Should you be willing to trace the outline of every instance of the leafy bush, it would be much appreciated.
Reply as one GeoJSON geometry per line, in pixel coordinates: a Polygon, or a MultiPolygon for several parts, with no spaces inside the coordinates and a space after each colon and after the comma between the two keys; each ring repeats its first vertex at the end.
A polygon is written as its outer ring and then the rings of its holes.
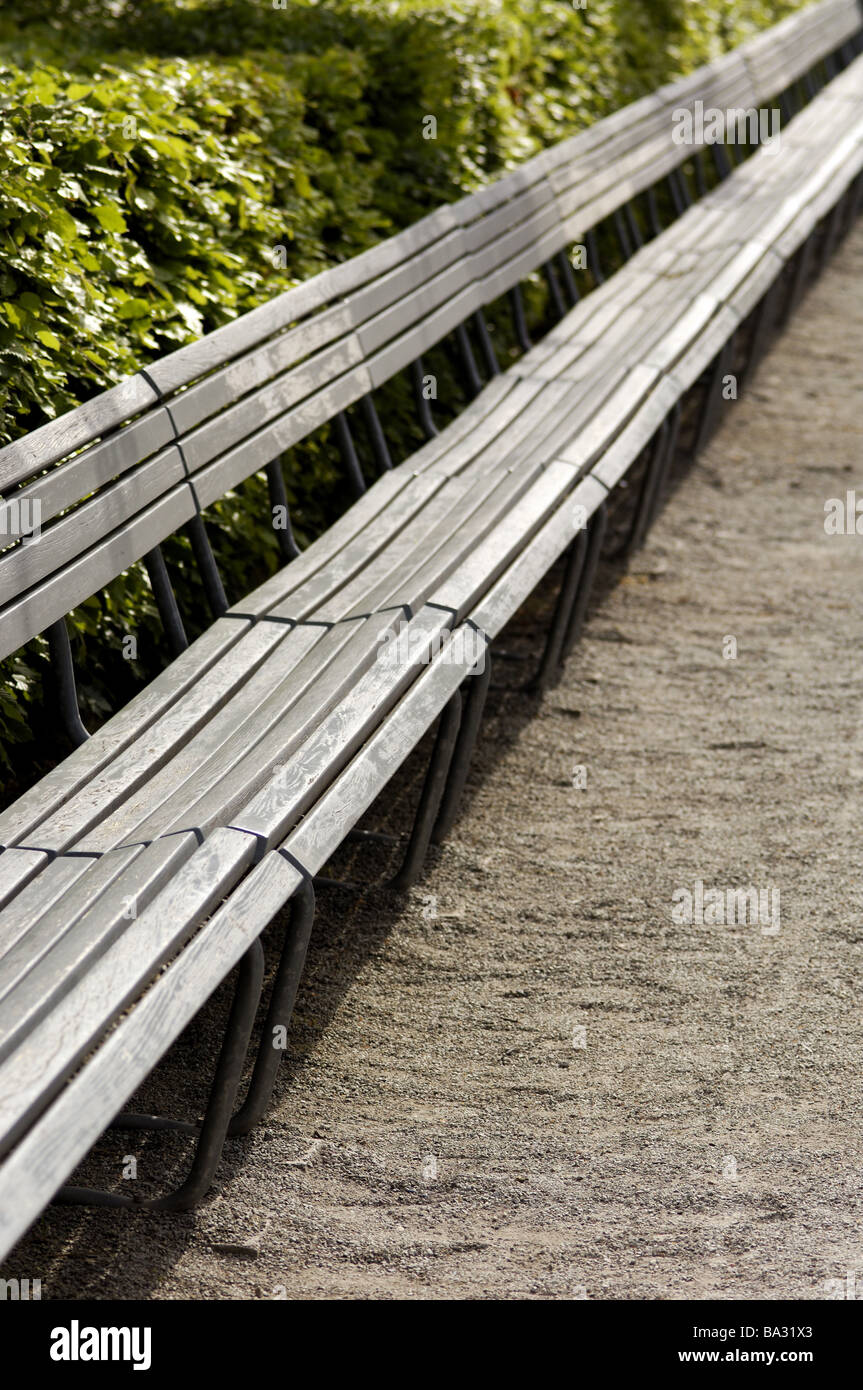
{"type": "MultiPolygon", "coordinates": [[[[17,437],[153,360],[338,260],[344,259],[669,78],[698,65],[797,6],[794,0],[651,0],[648,25],[642,0],[592,0],[584,10],[559,0],[330,0],[31,0],[0,18],[0,444],[17,437]],[[437,139],[420,138],[425,114],[437,118],[437,139]],[[287,247],[286,269],[274,269],[274,246],[287,247]]],[[[160,665],[158,619],[145,573],[138,565],[72,615],[86,721],[93,727],[160,665]],[[140,637],[137,663],[120,660],[121,637],[132,630],[140,637]]],[[[279,563],[262,482],[256,478],[215,506],[209,516],[228,589],[237,597],[279,563]]],[[[40,639],[3,666],[0,690],[0,756],[16,781],[23,757],[31,759],[46,662],[40,639]]],[[[294,451],[288,469],[289,496],[300,541],[313,536],[346,502],[325,434],[294,451]]],[[[165,553],[191,628],[206,612],[185,540],[173,537],[165,553]]],[[[388,390],[387,424],[395,457],[405,456],[418,442],[403,382],[388,390]]],[[[57,744],[40,729],[44,760],[57,757],[57,744]]]]}

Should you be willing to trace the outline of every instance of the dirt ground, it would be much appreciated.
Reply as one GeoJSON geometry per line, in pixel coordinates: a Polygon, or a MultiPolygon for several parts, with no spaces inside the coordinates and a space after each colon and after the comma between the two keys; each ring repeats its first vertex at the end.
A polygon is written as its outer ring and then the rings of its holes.
{"type": "MultiPolygon", "coordinates": [[[[863,775],[863,537],[824,534],[824,501],[858,485],[863,429],[863,226],[858,229],[811,292],[704,454],[679,482],[642,550],[625,569],[606,567],[585,635],[556,687],[541,700],[519,691],[527,662],[500,660],[482,735],[461,820],[414,892],[321,890],[319,919],[276,1099],[258,1133],[229,1143],[216,1191],[186,1217],[54,1208],[24,1240],[2,1273],[41,1277],[43,1298],[270,1299],[544,1299],[825,1298],[825,1281],[853,1276],[863,1297],[861,1162],[861,965],[860,792],[863,775]],[[708,888],[759,888],[781,893],[780,924],[685,925],[672,920],[673,894],[699,880],[708,888]]],[[[224,990],[181,1040],[139,1103],[195,1114],[225,999],[224,990]]],[[[103,1140],[87,1174],[117,1184],[124,1154],[138,1156],[138,1182],[149,1192],[179,1175],[185,1140],[124,1135],[103,1140]]],[[[503,640],[514,655],[538,650],[535,623],[551,602],[547,585],[503,640]]],[[[422,768],[415,759],[373,822],[400,826],[422,768]]],[[[363,845],[341,865],[357,877],[374,870],[378,852],[363,845]]]]}

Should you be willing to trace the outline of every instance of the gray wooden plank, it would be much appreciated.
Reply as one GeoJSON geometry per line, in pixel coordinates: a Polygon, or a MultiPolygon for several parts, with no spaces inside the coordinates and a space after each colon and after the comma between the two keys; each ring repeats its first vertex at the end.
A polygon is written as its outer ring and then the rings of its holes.
{"type": "MultiPolygon", "coordinates": [[[[226,450],[237,444],[269,422],[283,416],[360,363],[363,356],[359,341],[355,335],[347,335],[271,380],[262,388],[253,392],[184,435],[182,441],[183,453],[190,470],[194,472],[226,450]]],[[[177,400],[177,410],[181,409],[183,396],[177,400]]],[[[205,381],[196,391],[209,385],[205,381]]]]}
{"type": "Polygon", "coordinates": [[[633,417],[593,467],[590,476],[596,479],[610,491],[625,475],[658,429],[680,396],[679,388],[675,382],[667,377],[662,377],[633,417]]]}
{"type": "Polygon", "coordinates": [[[44,852],[34,849],[11,847],[4,849],[0,857],[0,909],[4,906],[21,891],[50,860],[50,856],[44,852]]]}
{"type": "Polygon", "coordinates": [[[471,282],[439,307],[369,357],[366,363],[371,387],[377,388],[420,355],[438,342],[480,306],[476,288],[471,282]]]}
{"type": "Polygon", "coordinates": [[[5,490],[11,485],[83,447],[154,405],[157,399],[155,391],[141,375],[134,375],[73,410],[50,421],[0,449],[0,490],[5,490]]]}
{"type": "Polygon", "coordinates": [[[34,636],[101,588],[191,518],[196,511],[188,484],[181,484],[149,507],[122,528],[79,557],[62,571],[11,602],[0,613],[0,660],[16,651],[34,636]]]}
{"type": "MultiPolygon", "coordinates": [[[[154,781],[142,806],[125,807],[97,832],[117,842],[122,838],[127,842],[190,828],[207,835],[260,786],[274,763],[306,737],[373,661],[384,637],[399,615],[389,613],[328,629],[283,684],[262,701],[259,710],[226,736],[196,765],[183,767],[184,779],[171,791],[177,769],[169,768],[154,781]],[[163,782],[168,783],[169,796],[154,805],[154,789],[161,792],[163,782]]],[[[210,741],[220,738],[226,731],[220,728],[210,741]]]]}
{"type": "MultiPolygon", "coordinates": [[[[148,728],[186,692],[198,687],[220,656],[234,644],[250,626],[249,619],[222,618],[204,633],[97,732],[0,814],[0,844],[14,845],[26,840],[51,815],[84,788],[141,733],[148,728]]],[[[0,885],[4,883],[4,863],[11,866],[12,861],[0,854],[0,885]]],[[[3,890],[0,886],[0,905],[3,899],[3,890]]]]}
{"type": "MultiPolygon", "coordinates": [[[[82,1071],[75,1076],[0,1169],[0,1259],[4,1258],[28,1226],[201,1007],[201,1003],[220,984],[260,932],[300,885],[301,875],[282,855],[273,853],[257,865],[237,889],[108,1036],[82,1071]]],[[[111,962],[114,977],[122,975],[118,959],[111,962]]],[[[39,1102],[31,1100],[31,1115],[39,1102]]],[[[68,1010],[60,1025],[69,1021],[68,1010]]]]}
{"type": "Polygon", "coordinates": [[[14,493],[14,500],[0,501],[0,534],[7,542],[15,539],[24,532],[15,523],[23,502],[38,502],[42,525],[62,511],[164,447],[174,437],[167,411],[158,409],[127,425],[102,442],[67,460],[47,473],[43,473],[14,493]]]}
{"type": "Polygon", "coordinates": [[[438,653],[327,791],[316,801],[284,844],[284,851],[313,875],[320,871],[348,833],[381,792],[468,675],[477,659],[485,659],[486,642],[477,632],[463,629],[448,637],[438,653]]]}
{"type": "Polygon", "coordinates": [[[82,550],[110,535],[139,514],[151,503],[167,493],[186,477],[179,451],[172,445],[115,483],[111,484],[32,538],[23,541],[0,556],[0,593],[21,594],[81,556],[82,550]]]}
{"type": "Polygon", "coordinates": [[[236,447],[223,454],[194,474],[193,483],[195,493],[202,508],[206,507],[325,423],[339,411],[345,409],[371,390],[373,383],[368,365],[362,364],[346,372],[323,389],[318,391],[287,413],[271,415],[271,422],[247,437],[236,447]]]}
{"type": "MultiPolygon", "coordinates": [[[[266,610],[268,616],[300,622],[312,620],[326,622],[338,620],[330,617],[327,607],[347,585],[356,582],[361,584],[363,575],[393,540],[422,513],[424,507],[443,485],[446,478],[435,470],[428,470],[418,477],[410,479],[368,525],[352,537],[304,582],[284,587],[276,603],[268,603],[266,610]]],[[[339,609],[339,617],[346,616],[346,611],[343,604],[339,609]]],[[[277,591],[273,585],[271,596],[277,591]]]]}
{"type": "Polygon", "coordinates": [[[253,860],[256,846],[250,836],[222,829],[198,847],[159,895],[29,1034],[25,1044],[0,1063],[0,1152],[18,1139],[120,1015],[140,997],[162,967],[181,949],[201,922],[233,888],[253,860]]]}
{"type": "Polygon", "coordinates": [[[148,845],[125,848],[104,855],[93,872],[86,875],[52,912],[41,918],[15,948],[4,954],[0,963],[0,1061],[24,1043],[26,1038],[122,934],[130,931],[152,901],[196,851],[198,842],[192,834],[164,837],[148,845]]]}
{"type": "Polygon", "coordinates": [[[607,490],[591,475],[580,482],[511,564],[470,611],[470,619],[490,638],[496,637],[608,495],[607,490]]]}
{"type": "Polygon", "coordinates": [[[286,719],[292,706],[325,672],[327,663],[349,639],[350,632],[330,632],[321,625],[289,629],[280,624],[262,624],[250,636],[260,636],[255,665],[231,672],[229,697],[207,708],[207,718],[199,720],[185,737],[178,737],[177,723],[163,735],[163,746],[170,746],[170,756],[146,765],[146,746],[134,749],[121,770],[126,780],[137,784],[103,811],[73,842],[76,851],[105,851],[121,843],[147,841],[177,828],[204,829],[189,819],[181,826],[175,822],[198,797],[203,789],[246,758],[251,770],[255,743],[278,718],[286,719]]]}
{"type": "Polygon", "coordinates": [[[261,623],[228,648],[223,657],[166,708],[160,718],[140,730],[102,769],[92,769],[87,781],[47,816],[29,838],[29,842],[58,854],[74,848],[100,854],[114,844],[106,833],[113,817],[142,797],[150,796],[153,781],[163,769],[188,755],[188,750],[216,718],[232,719],[233,699],[242,699],[248,684],[256,680],[272,653],[291,638],[290,651],[300,652],[317,638],[314,632],[298,637],[292,636],[289,624],[261,623]]]}
{"type": "Polygon", "coordinates": [[[621,431],[657,382],[659,371],[639,363],[628,372],[622,384],[616,388],[585,425],[577,431],[571,442],[560,451],[560,458],[581,472],[591,465],[621,431]]]}
{"type": "Polygon", "coordinates": [[[437,644],[449,627],[448,615],[440,610],[423,609],[402,632],[408,656],[393,660],[384,659],[384,647],[378,643],[376,658],[359,679],[343,690],[341,700],[300,744],[281,756],[277,770],[271,762],[269,774],[249,800],[237,806],[231,814],[230,825],[260,837],[267,849],[284,839],[297,819],[302,816],[358,750],[433,656],[437,644]]]}
{"type": "Polygon", "coordinates": [[[452,610],[457,621],[461,621],[481,596],[499,577],[516,555],[530,540],[560,503],[567,492],[572,492],[577,472],[566,462],[554,461],[510,512],[429,597],[429,604],[452,610]]]}
{"type": "Polygon", "coordinates": [[[210,416],[221,411],[328,346],[349,334],[352,326],[350,309],[346,304],[338,303],[315,316],[305,320],[240,357],[174,396],[168,407],[179,435],[185,435],[210,416]]]}

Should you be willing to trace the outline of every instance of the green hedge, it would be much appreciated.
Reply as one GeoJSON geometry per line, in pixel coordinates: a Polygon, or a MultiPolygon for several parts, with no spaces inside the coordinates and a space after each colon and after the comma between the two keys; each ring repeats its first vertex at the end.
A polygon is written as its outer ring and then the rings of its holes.
{"type": "MultiPolygon", "coordinates": [[[[451,0],[443,6],[420,0],[340,0],[320,4],[259,0],[32,0],[0,18],[0,444],[22,435],[173,348],[212,329],[334,261],[344,259],[669,78],[689,70],[798,6],[791,0],[643,0],[589,0],[584,10],[567,0],[451,0]],[[422,118],[437,119],[437,139],[422,139],[422,118]],[[286,268],[275,268],[273,248],[286,247],[286,268]]],[[[72,615],[85,718],[92,729],[162,664],[160,629],[145,573],[138,565],[72,615]],[[132,632],[139,639],[137,660],[122,660],[122,638],[132,632]]],[[[41,638],[1,667],[0,754],[12,791],[62,752],[44,711],[45,650],[41,638]]],[[[229,590],[238,596],[278,564],[263,482],[255,478],[216,506],[209,517],[229,590]]],[[[296,530],[307,541],[346,503],[326,438],[294,450],[287,473],[296,530]]],[[[174,538],[165,551],[191,630],[204,621],[204,605],[185,541],[174,538]]],[[[402,383],[392,384],[386,417],[396,458],[417,445],[416,429],[402,383]]]]}

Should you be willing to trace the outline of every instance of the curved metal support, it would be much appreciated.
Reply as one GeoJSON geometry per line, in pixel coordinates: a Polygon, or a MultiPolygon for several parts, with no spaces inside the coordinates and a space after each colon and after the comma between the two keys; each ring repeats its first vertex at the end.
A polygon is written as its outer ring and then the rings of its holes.
{"type": "Polygon", "coordinates": [[[695,175],[696,190],[698,199],[704,197],[708,191],[704,163],[705,154],[703,148],[699,148],[695,152],[693,159],[693,164],[695,175]]]}
{"type": "Polygon", "coordinates": [[[377,463],[382,472],[391,470],[393,465],[389,449],[371,393],[367,393],[360,400],[360,405],[367,434],[377,463]]]}
{"type": "Polygon", "coordinates": [[[469,675],[466,682],[467,694],[450,767],[431,837],[432,843],[439,844],[449,832],[457,816],[479,729],[491,677],[491,653],[489,647],[484,651],[482,667],[469,675]]]}
{"type": "Polygon", "coordinates": [[[556,259],[570,306],[574,307],[579,301],[580,297],[572,265],[564,250],[557,253],[556,259]]]}
{"type": "Polygon", "coordinates": [[[82,721],[78,704],[76,683],[69,636],[65,617],[61,617],[44,631],[48,641],[53,672],[57,686],[62,724],[66,734],[76,747],[87,741],[90,736],[82,721]]]}
{"type": "Polygon", "coordinates": [[[202,581],[208,605],[214,619],[222,616],[229,606],[216,562],[201,514],[197,512],[186,525],[185,529],[191,542],[193,552],[202,581]]]}
{"type": "Polygon", "coordinates": [[[732,171],[732,165],[725,146],[719,142],[715,142],[710,145],[711,156],[713,160],[716,171],[720,181],[724,181],[732,171]]]}
{"type": "Polygon", "coordinates": [[[164,628],[172,656],[176,657],[189,645],[176,599],[168,574],[161,548],[158,544],[143,556],[143,560],[164,628]]]}
{"type": "Polygon", "coordinates": [[[676,216],[681,217],[688,207],[687,191],[680,178],[679,169],[672,169],[667,176],[666,183],[672,198],[676,216]]]}
{"type": "Polygon", "coordinates": [[[585,235],[585,242],[588,258],[588,267],[597,286],[601,285],[606,278],[602,269],[595,229],[591,228],[585,235]]]}
{"type": "Polygon", "coordinates": [[[476,397],[482,389],[483,385],[476,362],[468,333],[464,323],[459,323],[455,330],[455,337],[471,397],[476,397]]]}
{"type": "Polygon", "coordinates": [[[280,459],[273,459],[266,467],[271,514],[276,507],[284,508],[285,527],[275,527],[277,541],[282,559],[287,562],[298,557],[301,552],[293,534],[287,497],[280,459]]]}
{"type": "Polygon", "coordinates": [[[663,230],[662,222],[659,216],[655,187],[651,184],[645,191],[645,195],[647,206],[649,227],[653,237],[660,235],[663,230]]]}
{"type": "Polygon", "coordinates": [[[364,494],[366,487],[359,461],[345,414],[340,411],[333,418],[333,424],[339,453],[355,498],[358,498],[364,494]]]}
{"type": "Polygon", "coordinates": [[[500,374],[500,368],[490,334],[482,310],[476,309],[471,317],[476,329],[485,368],[489,378],[500,374]]]}
{"type": "Polygon", "coordinates": [[[722,381],[732,363],[736,335],[733,332],[716,357],[705,396],[693,450],[694,456],[702,449],[715,431],[722,395],[722,381]]]}
{"type": "Polygon", "coordinates": [[[415,404],[422,429],[427,439],[431,439],[437,436],[439,432],[433,418],[429,400],[424,394],[424,375],[422,358],[418,357],[411,365],[411,373],[415,404]]]}
{"type": "Polygon", "coordinates": [[[199,1134],[196,1151],[188,1176],[178,1189],[161,1197],[144,1199],[118,1192],[108,1192],[68,1185],[61,1188],[53,1200],[60,1204],[145,1208],[151,1210],[190,1210],[201,1200],[211,1186],[221,1155],[242,1074],[263,983],[264,956],[260,941],[256,940],[242,958],[232,1006],[211,1088],[205,1116],[200,1128],[156,1117],[121,1114],[110,1128],[125,1129],[178,1129],[199,1134]]]}
{"type": "Polygon", "coordinates": [[[523,353],[529,351],[533,345],[527,327],[522,290],[521,285],[517,284],[508,291],[508,296],[516,339],[523,353]]]}
{"type": "Polygon", "coordinates": [[[261,1118],[269,1105],[283,1051],[275,1046],[274,1034],[277,1028],[287,1028],[293,1013],[298,988],[305,962],[315,914],[315,891],[312,879],[306,879],[292,898],[290,918],[249,1087],[244,1101],[231,1120],[227,1130],[230,1135],[247,1134],[261,1118]]]}
{"type": "Polygon", "coordinates": [[[432,836],[449,774],[461,722],[462,699],[460,691],[456,691],[443,710],[431,758],[424,783],[412,832],[401,868],[389,883],[392,888],[403,890],[413,885],[421,872],[432,836]]]}
{"type": "Polygon", "coordinates": [[[624,206],[623,210],[630,238],[635,251],[641,248],[644,244],[644,240],[636,218],[631,199],[624,206]]]}
{"type": "Polygon", "coordinates": [[[567,311],[566,307],[557,278],[556,269],[552,260],[544,263],[542,267],[548,287],[554,314],[558,320],[562,319],[567,311]]]}
{"type": "MultiPolygon", "coordinates": [[[[643,479],[638,502],[627,536],[609,558],[618,559],[640,546],[655,514],[659,496],[670,459],[672,429],[668,418],[665,418],[648,446],[648,460],[643,479]]],[[[679,410],[679,403],[674,409],[679,410]]]]}
{"type": "Polygon", "coordinates": [[[589,529],[587,551],[575,599],[564,636],[561,656],[563,661],[567,658],[581,634],[606,532],[608,516],[607,503],[602,502],[592,517],[589,529]]]}
{"type": "Polygon", "coordinates": [[[619,245],[624,261],[628,261],[633,253],[633,248],[630,241],[628,232],[623,220],[620,209],[614,209],[612,219],[619,245]]]}

